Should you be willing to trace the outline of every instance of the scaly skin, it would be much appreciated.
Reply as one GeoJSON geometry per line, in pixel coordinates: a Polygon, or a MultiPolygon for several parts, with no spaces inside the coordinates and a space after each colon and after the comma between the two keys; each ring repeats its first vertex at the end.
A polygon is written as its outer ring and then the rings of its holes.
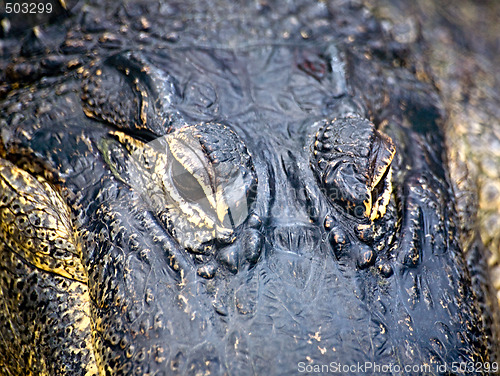
{"type": "Polygon", "coordinates": [[[9,364],[2,364],[2,374],[52,375],[57,374],[95,374],[97,369],[90,337],[91,332],[87,276],[80,259],[81,253],[74,235],[67,206],[57,192],[42,178],[37,179],[3,159],[0,165],[0,187],[1,197],[0,216],[2,220],[0,254],[1,259],[2,287],[0,294],[2,306],[0,315],[2,319],[3,362],[9,359],[9,364]],[[15,361],[23,356],[23,362],[15,361]]]}
{"type": "Polygon", "coordinates": [[[346,2],[242,5],[219,1],[207,4],[130,2],[125,5],[89,4],[81,8],[82,16],[68,19],[62,28],[36,29],[18,48],[12,40],[5,42],[13,61],[4,60],[0,137],[2,214],[8,219],[0,228],[1,251],[0,298],[0,372],[7,375],[47,373],[53,375],[186,374],[277,375],[297,373],[306,365],[375,363],[394,366],[388,374],[406,375],[405,365],[427,366],[425,374],[441,374],[455,362],[493,362],[498,356],[493,330],[495,317],[484,302],[486,281],[470,275],[464,255],[465,245],[481,259],[484,246],[474,232],[465,244],[447,164],[443,127],[447,113],[427,70],[413,64],[403,43],[393,40],[365,8],[346,2]],[[25,302],[45,309],[19,313],[25,302]],[[17,232],[7,224],[22,222],[27,226],[17,232]]]}

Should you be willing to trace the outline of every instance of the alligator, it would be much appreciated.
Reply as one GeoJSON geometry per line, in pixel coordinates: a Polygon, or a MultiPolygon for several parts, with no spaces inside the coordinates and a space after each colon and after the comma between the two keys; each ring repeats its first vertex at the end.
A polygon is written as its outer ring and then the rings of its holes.
{"type": "Polygon", "coordinates": [[[77,4],[65,21],[33,27],[21,36],[8,34],[5,24],[17,33],[20,28],[3,22],[0,145],[0,375],[239,375],[342,374],[433,375],[498,373],[498,316],[491,301],[484,246],[476,230],[465,239],[458,219],[454,186],[449,172],[443,126],[448,114],[427,66],[413,64],[408,46],[386,31],[382,23],[358,1],[281,1],[235,2],[223,0],[106,3],[92,0],[77,4]]]}

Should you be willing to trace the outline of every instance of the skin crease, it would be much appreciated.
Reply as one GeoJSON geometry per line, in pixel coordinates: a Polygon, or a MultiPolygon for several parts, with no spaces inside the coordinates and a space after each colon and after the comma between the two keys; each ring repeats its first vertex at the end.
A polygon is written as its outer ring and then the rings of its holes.
{"type": "Polygon", "coordinates": [[[484,247],[476,232],[467,233],[461,225],[446,155],[447,106],[425,67],[418,39],[412,51],[360,4],[341,1],[243,4],[217,1],[199,4],[186,2],[77,5],[63,25],[40,28],[20,41],[7,35],[5,47],[13,59],[2,58],[0,141],[0,216],[0,323],[0,374],[100,375],[139,374],[292,374],[331,363],[392,365],[387,374],[406,375],[405,366],[428,366],[426,374],[458,373],[453,363],[491,364],[496,358],[494,315],[485,303],[487,280],[464,256],[484,259],[484,247]]]}

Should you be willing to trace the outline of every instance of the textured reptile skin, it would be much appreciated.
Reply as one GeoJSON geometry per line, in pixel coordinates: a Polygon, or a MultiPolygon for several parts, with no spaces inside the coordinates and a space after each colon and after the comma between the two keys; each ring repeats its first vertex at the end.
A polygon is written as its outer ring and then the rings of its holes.
{"type": "MultiPolygon", "coordinates": [[[[447,168],[442,126],[447,114],[426,69],[410,65],[405,46],[388,35],[374,16],[355,1],[246,3],[218,1],[192,4],[184,2],[107,4],[89,3],[61,25],[37,29],[17,44],[6,37],[1,89],[0,164],[0,370],[1,374],[91,375],[162,375],[178,374],[285,375],[299,373],[300,365],[361,364],[368,362],[398,366],[386,374],[403,375],[405,365],[429,365],[424,374],[443,374],[437,367],[451,367],[454,362],[488,362],[496,359],[490,312],[481,303],[481,290],[474,291],[464,257],[451,182],[447,168]]],[[[483,251],[481,241],[473,239],[477,253],[483,251]]]]}

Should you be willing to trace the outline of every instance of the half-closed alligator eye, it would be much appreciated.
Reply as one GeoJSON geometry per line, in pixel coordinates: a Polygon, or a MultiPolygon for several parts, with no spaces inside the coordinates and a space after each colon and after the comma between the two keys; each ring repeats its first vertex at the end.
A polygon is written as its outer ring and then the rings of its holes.
{"type": "Polygon", "coordinates": [[[317,133],[313,147],[313,167],[320,185],[331,202],[340,206],[348,213],[359,218],[367,218],[374,220],[384,215],[388,204],[392,187],[391,182],[392,172],[391,163],[395,153],[395,146],[389,137],[375,129],[374,125],[365,118],[354,116],[334,120],[326,123],[317,133]]]}
{"type": "Polygon", "coordinates": [[[214,239],[227,242],[237,227],[243,223],[248,216],[257,181],[251,158],[243,143],[235,133],[227,127],[217,124],[202,124],[182,128],[148,143],[142,143],[120,132],[112,132],[123,147],[119,147],[111,141],[103,142],[102,151],[116,176],[141,194],[142,199],[149,209],[159,214],[165,221],[172,234],[183,247],[193,250],[202,249],[202,244],[214,239]],[[116,166],[112,153],[125,153],[124,148],[128,151],[128,157],[124,158],[126,166],[116,166]]]}

